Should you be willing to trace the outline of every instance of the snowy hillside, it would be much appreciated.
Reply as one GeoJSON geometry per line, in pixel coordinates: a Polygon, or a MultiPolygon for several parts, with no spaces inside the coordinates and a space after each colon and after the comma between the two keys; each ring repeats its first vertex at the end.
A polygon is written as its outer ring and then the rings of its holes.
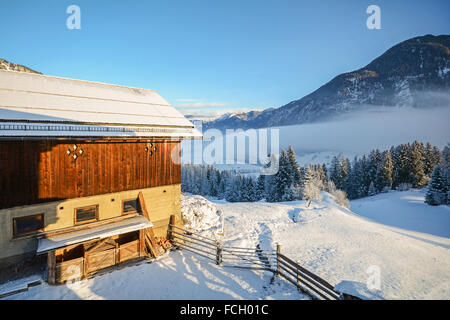
{"type": "MultiPolygon", "coordinates": [[[[196,229],[211,229],[211,223],[220,221],[220,215],[224,214],[224,244],[243,247],[254,247],[259,243],[263,249],[275,248],[277,243],[281,244],[283,253],[333,284],[340,290],[369,299],[450,299],[450,212],[447,206],[432,207],[423,204],[424,191],[411,190],[404,192],[392,192],[362,199],[351,202],[352,211],[340,207],[330,195],[323,193],[322,203],[314,201],[308,209],[304,200],[280,203],[230,203],[223,201],[208,202],[201,197],[185,197],[183,201],[185,218],[196,229]],[[374,266],[380,270],[380,290],[370,290],[365,286],[374,266]]],[[[268,272],[242,270],[220,267],[186,251],[174,251],[152,263],[145,262],[81,281],[76,287],[42,285],[30,288],[27,292],[11,296],[6,299],[308,299],[296,291],[294,286],[268,272]]]]}
{"type": "MultiPolygon", "coordinates": [[[[294,260],[299,260],[303,265],[339,288],[344,288],[347,292],[373,299],[450,299],[450,238],[423,233],[430,228],[423,225],[419,217],[429,212],[430,225],[438,226],[442,229],[450,230],[450,223],[448,207],[434,208],[423,204],[423,194],[411,191],[402,196],[392,196],[389,203],[384,202],[376,208],[383,214],[374,222],[336,205],[334,199],[324,193],[323,203],[314,203],[307,209],[304,201],[279,203],[216,203],[225,215],[225,233],[228,240],[227,245],[254,246],[260,242],[263,248],[274,248],[277,242],[282,245],[282,251],[294,260]],[[366,284],[371,266],[377,266],[381,273],[381,287],[379,291],[367,291],[366,284]],[[383,224],[383,219],[398,214],[407,221],[402,226],[413,230],[398,228],[383,224]],[[420,201],[423,205],[414,205],[420,201]]],[[[374,201],[376,197],[388,197],[391,195],[380,195],[372,198],[359,199],[356,203],[357,208],[364,208],[374,201]]]]}

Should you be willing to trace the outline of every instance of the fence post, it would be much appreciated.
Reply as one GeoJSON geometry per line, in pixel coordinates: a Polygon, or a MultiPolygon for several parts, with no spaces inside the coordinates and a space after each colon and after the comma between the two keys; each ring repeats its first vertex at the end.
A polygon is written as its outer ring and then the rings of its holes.
{"type": "Polygon", "coordinates": [[[296,274],[297,278],[297,287],[299,291],[300,289],[300,275],[299,271],[300,261],[297,261],[297,270],[296,274]]]}
{"type": "Polygon", "coordinates": [[[217,265],[221,265],[222,261],[222,252],[221,243],[219,242],[217,242],[216,253],[216,263],[217,265]]]}
{"type": "Polygon", "coordinates": [[[279,244],[277,244],[277,276],[279,276],[281,272],[280,257],[281,249],[281,245],[279,244]]]}
{"type": "Polygon", "coordinates": [[[170,217],[169,224],[169,230],[168,235],[169,241],[173,241],[173,235],[172,230],[173,232],[173,227],[175,224],[175,215],[171,215],[170,217]]]}

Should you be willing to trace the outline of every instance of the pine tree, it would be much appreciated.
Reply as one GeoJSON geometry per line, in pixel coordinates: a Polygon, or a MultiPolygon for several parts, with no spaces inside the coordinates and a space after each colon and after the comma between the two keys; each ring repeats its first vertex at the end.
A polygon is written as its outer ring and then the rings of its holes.
{"type": "Polygon", "coordinates": [[[420,187],[424,186],[427,182],[425,178],[423,159],[423,149],[419,142],[414,141],[411,147],[410,158],[410,181],[414,187],[420,187]]]}
{"type": "Polygon", "coordinates": [[[276,194],[275,201],[289,201],[293,200],[293,196],[291,187],[292,181],[292,167],[291,167],[285,150],[282,150],[280,154],[279,163],[279,167],[278,171],[275,176],[276,194]]]}
{"type": "Polygon", "coordinates": [[[389,150],[385,151],[382,155],[382,161],[379,165],[377,169],[377,174],[375,184],[375,186],[378,192],[382,192],[382,191],[391,189],[392,187],[392,180],[393,166],[391,154],[389,150]]]}
{"type": "Polygon", "coordinates": [[[434,168],[429,185],[428,191],[426,195],[425,202],[430,205],[439,205],[448,203],[448,191],[446,187],[446,183],[443,176],[442,165],[438,164],[434,168]]]}
{"type": "Polygon", "coordinates": [[[349,160],[342,155],[341,158],[340,168],[338,176],[339,176],[338,181],[336,185],[337,188],[342,190],[347,191],[347,187],[348,179],[350,171],[350,164],[349,160]]]}
{"type": "MultiPolygon", "coordinates": [[[[367,169],[368,181],[373,182],[375,183],[377,174],[378,168],[381,164],[382,158],[380,151],[376,149],[370,152],[367,164],[367,169]]],[[[369,187],[370,186],[370,182],[368,186],[369,187]]]]}
{"type": "Polygon", "coordinates": [[[326,183],[329,178],[328,174],[328,170],[326,165],[324,162],[322,165],[322,169],[324,176],[324,183],[326,183]]]}
{"type": "Polygon", "coordinates": [[[259,175],[255,183],[254,190],[254,199],[255,201],[259,201],[263,199],[265,196],[265,175],[259,175]]]}
{"type": "Polygon", "coordinates": [[[225,196],[226,201],[232,202],[236,202],[241,201],[241,197],[242,179],[241,175],[237,174],[239,175],[233,177],[229,179],[227,184],[225,196]]]}
{"type": "Polygon", "coordinates": [[[368,192],[368,196],[373,196],[377,194],[373,181],[372,180],[369,186],[368,192]]]}
{"type": "Polygon", "coordinates": [[[340,167],[341,165],[339,160],[337,156],[333,156],[330,169],[330,180],[337,186],[341,184],[339,179],[340,167]]]}
{"type": "Polygon", "coordinates": [[[274,202],[279,201],[278,198],[276,180],[276,176],[274,175],[268,176],[270,175],[266,175],[264,180],[265,184],[265,197],[267,202],[274,202]]]}
{"type": "Polygon", "coordinates": [[[326,179],[326,175],[323,169],[323,166],[319,164],[318,164],[314,166],[315,174],[317,179],[321,185],[325,185],[326,179]]]}
{"type": "Polygon", "coordinates": [[[426,175],[430,175],[432,172],[435,165],[436,165],[434,157],[433,149],[432,145],[428,142],[427,142],[425,147],[424,158],[424,174],[426,175]]]}
{"type": "Polygon", "coordinates": [[[410,162],[410,144],[402,144],[397,147],[396,154],[396,163],[394,163],[395,168],[396,167],[394,179],[394,186],[396,187],[403,183],[411,183],[410,176],[411,165],[410,162]]]}
{"type": "Polygon", "coordinates": [[[356,156],[353,161],[353,165],[351,167],[347,185],[347,193],[349,198],[351,199],[355,199],[359,197],[359,189],[361,184],[362,184],[360,172],[360,162],[356,156]]]}
{"type": "Polygon", "coordinates": [[[290,170],[292,171],[292,182],[295,186],[299,186],[301,182],[301,176],[298,164],[297,163],[296,156],[292,146],[289,146],[287,154],[288,162],[290,166],[290,170]]]}

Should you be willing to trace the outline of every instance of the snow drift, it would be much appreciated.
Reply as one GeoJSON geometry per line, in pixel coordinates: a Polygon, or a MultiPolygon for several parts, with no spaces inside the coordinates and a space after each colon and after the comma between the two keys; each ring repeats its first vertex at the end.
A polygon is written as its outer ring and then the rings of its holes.
{"type": "Polygon", "coordinates": [[[216,238],[223,235],[223,213],[215,207],[212,203],[203,197],[198,195],[192,196],[181,195],[181,212],[183,224],[185,229],[194,233],[201,233],[202,235],[209,236],[216,238]]]}

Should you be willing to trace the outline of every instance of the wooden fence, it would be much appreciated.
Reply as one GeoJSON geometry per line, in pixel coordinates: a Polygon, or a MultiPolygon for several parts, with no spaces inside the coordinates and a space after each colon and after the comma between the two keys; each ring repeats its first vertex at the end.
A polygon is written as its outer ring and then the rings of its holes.
{"type": "Polygon", "coordinates": [[[334,290],[334,287],[326,281],[305,268],[301,266],[299,262],[295,262],[281,253],[281,246],[277,244],[277,250],[269,250],[261,249],[259,245],[255,248],[244,248],[240,247],[224,246],[219,242],[197,234],[195,234],[171,224],[170,226],[169,235],[171,242],[176,246],[215,262],[218,265],[229,267],[270,271],[276,275],[284,278],[291,283],[296,286],[298,290],[314,299],[325,300],[339,300],[344,299],[348,296],[342,296],[334,290]]]}

